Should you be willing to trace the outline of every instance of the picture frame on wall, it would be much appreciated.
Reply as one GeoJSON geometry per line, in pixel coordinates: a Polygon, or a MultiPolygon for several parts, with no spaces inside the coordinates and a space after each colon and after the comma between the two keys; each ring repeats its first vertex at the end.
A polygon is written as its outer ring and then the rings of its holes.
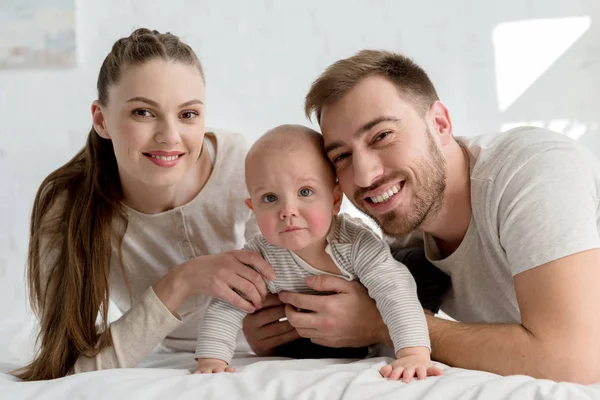
{"type": "Polygon", "coordinates": [[[67,68],[76,66],[75,0],[3,0],[0,9],[0,68],[4,69],[23,68],[67,68]]]}

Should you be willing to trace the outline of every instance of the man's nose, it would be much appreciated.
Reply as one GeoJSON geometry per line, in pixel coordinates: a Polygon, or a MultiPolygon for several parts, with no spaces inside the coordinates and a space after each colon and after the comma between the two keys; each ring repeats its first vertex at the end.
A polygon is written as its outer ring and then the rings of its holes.
{"type": "Polygon", "coordinates": [[[354,183],[360,187],[368,187],[380,177],[383,173],[384,168],[378,156],[377,155],[368,153],[362,154],[354,152],[353,157],[353,166],[354,183]]]}

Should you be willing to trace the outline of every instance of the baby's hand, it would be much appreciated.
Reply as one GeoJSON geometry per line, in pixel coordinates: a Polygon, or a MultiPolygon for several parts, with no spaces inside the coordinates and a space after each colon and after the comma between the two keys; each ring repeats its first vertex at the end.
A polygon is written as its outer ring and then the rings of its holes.
{"type": "Polygon", "coordinates": [[[415,375],[420,380],[424,379],[428,376],[438,376],[443,375],[443,370],[432,365],[430,357],[429,349],[425,347],[413,347],[398,351],[397,356],[398,359],[380,369],[380,374],[385,378],[392,380],[397,380],[401,378],[404,383],[410,383],[415,375]]]}
{"type": "Polygon", "coordinates": [[[235,369],[229,366],[228,367],[228,363],[222,360],[218,359],[201,358],[197,360],[197,366],[194,374],[200,373],[201,374],[205,374],[225,372],[235,372],[235,369]]]}

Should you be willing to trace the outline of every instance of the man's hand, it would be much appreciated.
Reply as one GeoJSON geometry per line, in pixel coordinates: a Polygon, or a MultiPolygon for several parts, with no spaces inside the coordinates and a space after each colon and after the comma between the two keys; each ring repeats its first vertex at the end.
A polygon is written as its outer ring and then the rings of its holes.
{"type": "Polygon", "coordinates": [[[369,297],[366,289],[356,281],[349,282],[340,278],[325,275],[306,277],[306,283],[311,289],[321,292],[334,293],[326,296],[304,294],[288,292],[281,292],[278,297],[286,304],[285,313],[291,326],[295,327],[301,337],[309,338],[314,343],[329,347],[361,347],[379,343],[391,344],[387,328],[383,322],[374,300],[369,297]]]}
{"type": "Polygon", "coordinates": [[[288,321],[278,321],[285,317],[285,306],[276,295],[269,294],[263,303],[263,307],[254,313],[246,316],[243,321],[243,332],[252,350],[259,356],[269,356],[273,354],[275,349],[279,346],[300,338],[299,334],[288,321]]]}

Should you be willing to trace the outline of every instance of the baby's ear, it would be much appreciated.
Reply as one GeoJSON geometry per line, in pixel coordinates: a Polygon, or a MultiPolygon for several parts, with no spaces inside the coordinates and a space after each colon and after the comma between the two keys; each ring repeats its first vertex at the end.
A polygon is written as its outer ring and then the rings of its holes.
{"type": "Polygon", "coordinates": [[[343,193],[340,187],[338,182],[336,182],[333,190],[333,194],[334,206],[333,211],[334,215],[336,215],[340,212],[341,206],[343,199],[343,193]]]}
{"type": "Polygon", "coordinates": [[[249,209],[252,210],[253,210],[252,202],[250,198],[248,198],[244,200],[244,202],[249,209]]]}

